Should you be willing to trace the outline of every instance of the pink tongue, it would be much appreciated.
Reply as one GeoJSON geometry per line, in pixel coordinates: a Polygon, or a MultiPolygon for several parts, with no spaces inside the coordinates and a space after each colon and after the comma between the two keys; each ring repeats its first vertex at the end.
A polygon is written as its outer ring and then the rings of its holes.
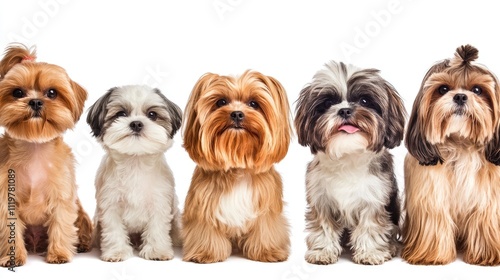
{"type": "Polygon", "coordinates": [[[339,131],[344,131],[350,134],[354,133],[360,130],[356,127],[351,125],[343,125],[338,128],[339,131]]]}

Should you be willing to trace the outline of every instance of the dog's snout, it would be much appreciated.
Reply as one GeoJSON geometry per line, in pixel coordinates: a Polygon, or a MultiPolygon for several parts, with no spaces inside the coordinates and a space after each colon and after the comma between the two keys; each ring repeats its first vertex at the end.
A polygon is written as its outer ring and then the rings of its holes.
{"type": "Polygon", "coordinates": [[[143,128],[144,126],[142,122],[138,121],[134,121],[130,123],[130,128],[135,132],[140,132],[143,128]]]}
{"type": "Polygon", "coordinates": [[[350,108],[342,108],[338,111],[338,115],[345,119],[347,119],[351,117],[352,113],[352,109],[350,108]]]}
{"type": "Polygon", "coordinates": [[[39,99],[31,99],[28,104],[34,111],[39,111],[43,106],[43,101],[39,99]]]}
{"type": "Polygon", "coordinates": [[[468,98],[467,95],[460,93],[456,94],[453,98],[454,102],[458,105],[464,105],[466,102],[468,98]]]}
{"type": "Polygon", "coordinates": [[[237,123],[239,123],[243,121],[244,117],[244,113],[241,111],[232,111],[230,115],[232,120],[237,123]]]}

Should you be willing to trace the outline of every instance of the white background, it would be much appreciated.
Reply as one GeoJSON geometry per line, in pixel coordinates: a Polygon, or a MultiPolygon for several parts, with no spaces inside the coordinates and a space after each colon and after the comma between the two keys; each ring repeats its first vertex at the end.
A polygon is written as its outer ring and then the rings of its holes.
{"type": "MultiPolygon", "coordinates": [[[[382,70],[382,74],[401,94],[409,111],[425,72],[434,62],[451,56],[459,45],[469,43],[479,48],[479,60],[495,72],[500,72],[498,30],[500,18],[491,1],[420,1],[398,0],[356,1],[284,1],[209,0],[201,1],[106,1],[46,0],[26,1],[2,0],[0,7],[0,49],[13,41],[38,46],[38,60],[57,64],[65,68],[71,77],[89,91],[86,109],[110,87],[145,83],[160,88],[165,95],[184,109],[189,94],[194,84],[203,73],[238,74],[249,68],[277,78],[286,88],[292,108],[300,90],[326,61],[333,59],[382,70]]],[[[167,262],[148,261],[135,257],[121,263],[107,263],[100,260],[98,251],[77,255],[70,264],[56,265],[46,264],[41,256],[30,255],[26,264],[14,273],[0,268],[0,279],[26,279],[30,278],[131,280],[161,277],[168,279],[214,278],[221,279],[338,279],[342,277],[386,279],[476,279],[480,277],[498,280],[500,268],[470,266],[460,259],[450,265],[430,267],[409,265],[399,257],[379,266],[355,265],[345,253],[336,265],[316,266],[305,263],[304,221],[305,201],[304,177],[306,164],[312,158],[308,148],[300,147],[295,136],[286,158],[276,166],[284,180],[286,214],[291,224],[292,250],[288,261],[274,264],[258,263],[234,255],[222,263],[203,265],[181,262],[181,249],[176,250],[175,258],[167,262]]],[[[85,121],[86,111],[75,129],[64,134],[66,141],[73,149],[79,163],[76,170],[80,197],[87,212],[93,216],[95,204],[93,180],[103,152],[94,139],[90,137],[90,130],[85,121]]],[[[182,205],[188,189],[194,165],[182,147],[182,135],[176,134],[174,146],[165,154],[176,178],[176,190],[182,205]]],[[[394,149],[397,177],[402,190],[402,166],[405,147],[394,149]]]]}

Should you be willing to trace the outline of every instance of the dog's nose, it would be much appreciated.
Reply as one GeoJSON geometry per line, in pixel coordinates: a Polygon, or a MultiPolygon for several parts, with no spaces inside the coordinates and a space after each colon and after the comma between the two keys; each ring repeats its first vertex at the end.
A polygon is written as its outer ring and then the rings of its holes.
{"type": "Polygon", "coordinates": [[[342,108],[338,111],[338,115],[345,119],[349,119],[347,118],[351,117],[352,113],[352,109],[350,108],[342,108]]]}
{"type": "Polygon", "coordinates": [[[139,121],[134,121],[130,123],[130,128],[135,132],[140,132],[143,128],[143,123],[139,121]]]}
{"type": "Polygon", "coordinates": [[[458,105],[464,105],[466,102],[468,98],[467,95],[460,93],[456,94],[453,98],[454,102],[458,105]]]}
{"type": "Polygon", "coordinates": [[[239,123],[239,122],[243,121],[244,117],[244,113],[241,111],[232,111],[230,117],[231,115],[231,118],[234,122],[239,123]]]}
{"type": "Polygon", "coordinates": [[[35,111],[39,111],[43,106],[43,101],[39,99],[31,99],[28,104],[29,104],[30,107],[35,111]]]}

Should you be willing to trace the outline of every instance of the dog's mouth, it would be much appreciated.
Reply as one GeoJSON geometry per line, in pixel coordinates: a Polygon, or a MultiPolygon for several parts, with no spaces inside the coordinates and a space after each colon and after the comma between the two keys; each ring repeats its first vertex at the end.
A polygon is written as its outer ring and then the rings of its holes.
{"type": "Polygon", "coordinates": [[[242,125],[240,124],[242,123],[233,123],[233,124],[226,126],[223,130],[223,131],[230,130],[246,130],[246,128],[242,125]]]}
{"type": "Polygon", "coordinates": [[[340,126],[339,125],[338,131],[342,131],[349,134],[353,134],[361,130],[356,126],[352,124],[348,123],[345,123],[340,126]]]}
{"type": "Polygon", "coordinates": [[[465,108],[458,108],[452,113],[455,115],[459,116],[463,116],[467,113],[466,112],[465,108]]]}

